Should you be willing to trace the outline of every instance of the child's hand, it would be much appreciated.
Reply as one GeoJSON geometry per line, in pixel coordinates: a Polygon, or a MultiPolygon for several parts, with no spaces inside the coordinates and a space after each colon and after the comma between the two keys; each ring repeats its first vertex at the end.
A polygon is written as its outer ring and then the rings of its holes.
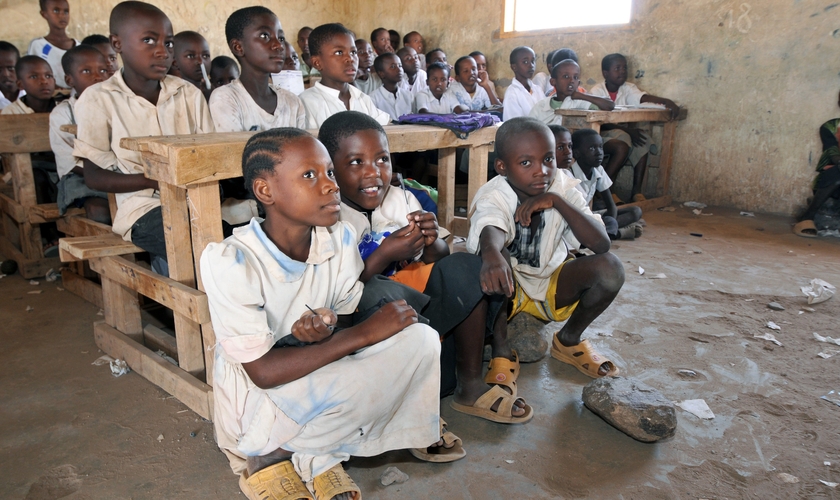
{"type": "Polygon", "coordinates": [[[630,136],[632,144],[637,147],[640,147],[645,145],[647,141],[647,137],[640,129],[632,127],[628,127],[627,131],[630,136]]]}
{"type": "Polygon", "coordinates": [[[547,192],[530,198],[520,204],[515,213],[515,221],[525,226],[530,226],[531,222],[531,217],[533,213],[543,211],[554,207],[556,200],[562,199],[554,193],[547,192]]]}
{"type": "Polygon", "coordinates": [[[435,243],[439,237],[439,227],[438,222],[434,213],[420,210],[415,212],[410,213],[407,217],[410,222],[414,221],[419,228],[423,236],[425,246],[427,247],[435,243]]]}
{"type": "Polygon", "coordinates": [[[478,83],[483,87],[488,87],[490,81],[489,76],[486,70],[482,70],[478,71],[478,83]]]}
{"type": "Polygon", "coordinates": [[[410,220],[408,225],[394,232],[384,239],[380,245],[378,251],[383,252],[389,262],[398,261],[411,261],[421,252],[424,247],[424,235],[413,220],[410,220]]]}
{"type": "Polygon", "coordinates": [[[494,294],[509,297],[514,293],[514,284],[510,265],[502,255],[496,251],[482,253],[482,266],[480,272],[480,280],[482,292],[489,295],[494,294]]]}
{"type": "Polygon", "coordinates": [[[314,313],[308,310],[292,325],[291,332],[294,337],[303,342],[318,342],[330,336],[337,321],[337,317],[334,311],[328,308],[317,308],[314,313]]]}
{"type": "Polygon", "coordinates": [[[671,120],[675,120],[679,117],[680,111],[680,107],[675,103],[672,100],[663,98],[662,101],[665,106],[671,113],[671,120]]]}
{"type": "Polygon", "coordinates": [[[361,324],[367,327],[368,340],[366,345],[372,345],[389,338],[409,326],[418,322],[418,316],[416,311],[403,300],[395,300],[384,305],[361,324]]]}

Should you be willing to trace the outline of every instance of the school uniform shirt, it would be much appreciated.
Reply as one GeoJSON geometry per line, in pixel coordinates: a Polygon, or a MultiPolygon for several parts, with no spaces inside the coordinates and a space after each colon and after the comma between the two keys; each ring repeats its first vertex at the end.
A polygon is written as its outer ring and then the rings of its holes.
{"type": "Polygon", "coordinates": [[[375,91],[382,86],[382,82],[378,75],[374,72],[370,72],[366,80],[358,79],[354,80],[354,85],[365,94],[370,95],[375,91]]]}
{"type": "Polygon", "coordinates": [[[60,179],[72,171],[76,164],[73,154],[75,135],[70,133],[59,130],[62,125],[76,124],[74,110],[77,97],[73,96],[68,99],[61,102],[54,108],[50,114],[50,124],[49,135],[51,148],[55,156],[57,172],[60,179]]]}
{"type": "Polygon", "coordinates": [[[455,108],[460,105],[455,95],[447,90],[443,94],[439,100],[433,94],[431,89],[427,88],[415,96],[414,108],[416,113],[421,109],[426,109],[429,113],[444,114],[449,114],[453,113],[455,108]]]}
{"type": "Polygon", "coordinates": [[[475,93],[471,95],[460,82],[453,81],[450,86],[447,92],[452,92],[461,106],[468,110],[477,111],[490,108],[491,105],[489,97],[487,93],[482,87],[477,84],[475,93]]]}
{"type": "Polygon", "coordinates": [[[34,114],[34,110],[25,104],[20,98],[3,108],[0,114],[6,115],[13,114],[34,114]]]}
{"type": "Polygon", "coordinates": [[[638,88],[635,84],[626,82],[620,86],[614,97],[609,93],[605,82],[600,82],[590,89],[589,93],[596,96],[606,98],[614,101],[616,105],[628,105],[637,106],[641,103],[641,99],[646,93],[638,88]]]}
{"type": "Polygon", "coordinates": [[[214,374],[214,423],[218,445],[231,460],[231,468],[238,473],[245,469],[245,457],[263,455],[281,447],[292,452],[292,463],[305,482],[351,456],[374,456],[393,449],[424,447],[438,440],[440,343],[437,333],[426,325],[415,324],[386,340],[353,353],[296,380],[266,390],[256,386],[241,365],[263,357],[278,341],[291,336],[292,325],[310,308],[328,307],[340,315],[353,314],[361,298],[364,285],[357,280],[363,269],[352,225],[340,222],[329,228],[313,228],[307,262],[299,262],[282,253],[263,231],[258,218],[247,225],[235,229],[232,236],[219,243],[209,243],[200,258],[200,268],[216,338],[214,374]]]}
{"type": "MultiPolygon", "coordinates": [[[[65,81],[65,74],[61,62],[62,57],[67,51],[52,45],[43,37],[32,40],[27,51],[27,55],[36,55],[48,62],[53,72],[56,87],[65,88],[69,88],[65,81]]],[[[74,39],[74,46],[78,46],[80,42],[74,39]]]]}
{"type": "MultiPolygon", "coordinates": [[[[169,75],[162,80],[157,106],[136,94],[126,85],[121,70],[109,79],[88,88],[76,102],[74,109],[77,123],[77,133],[73,153],[78,166],[84,158],[102,168],[128,174],[144,174],[144,166],[139,152],[123,149],[120,145],[120,140],[125,137],[179,135],[214,132],[214,127],[205,98],[199,89],[183,79],[169,75]]],[[[160,205],[159,193],[152,188],[140,191],[116,194],[118,209],[113,221],[112,231],[131,242],[131,227],[139,218],[160,205]]]]}
{"type": "Polygon", "coordinates": [[[277,95],[277,104],[273,113],[268,113],[257,104],[247,91],[238,78],[228,85],[217,88],[211,95],[209,102],[209,107],[216,132],[262,131],[274,128],[287,127],[305,128],[306,123],[304,105],[297,96],[270,83],[270,87],[277,95]]]}
{"type": "MultiPolygon", "coordinates": [[[[564,218],[554,209],[542,211],[544,224],[539,245],[539,266],[531,266],[512,257],[511,263],[515,279],[529,297],[536,301],[545,300],[551,276],[567,257],[568,248],[577,249],[581,247],[564,218]]],[[[496,227],[505,232],[505,248],[512,243],[516,234],[515,212],[519,204],[518,198],[504,176],[496,176],[478,190],[469,210],[470,226],[467,242],[467,248],[470,253],[478,254],[480,236],[483,229],[488,226],[496,227]]],[[[585,214],[602,224],[600,216],[592,213],[581,192],[575,188],[579,182],[564,175],[556,175],[548,191],[558,195],[585,214]]]]}
{"type": "MultiPolygon", "coordinates": [[[[15,101],[11,101],[0,91],[0,111],[1,111],[10,104],[15,101]]],[[[19,90],[16,101],[22,97],[26,95],[26,92],[23,90],[19,90]]]]}
{"type": "Polygon", "coordinates": [[[534,106],[538,102],[544,98],[544,93],[533,82],[529,80],[530,91],[525,88],[526,87],[515,78],[505,92],[505,96],[503,116],[504,121],[517,117],[528,116],[534,106]]]}
{"type": "Polygon", "coordinates": [[[543,96],[547,96],[553,88],[550,83],[550,75],[544,72],[540,72],[535,74],[532,80],[532,84],[542,90],[543,96]]]}
{"type": "Polygon", "coordinates": [[[533,117],[547,124],[553,124],[562,125],[562,116],[555,113],[556,109],[582,109],[586,110],[591,109],[599,109],[597,106],[585,100],[573,99],[569,95],[561,103],[552,97],[548,97],[541,100],[536,103],[531,110],[528,116],[533,117]]]}
{"type": "Polygon", "coordinates": [[[410,92],[398,86],[396,90],[396,94],[393,94],[383,86],[372,93],[370,97],[374,104],[377,108],[388,113],[393,121],[398,121],[400,116],[412,113],[413,103],[412,96],[410,92]]]}
{"type": "MultiPolygon", "coordinates": [[[[325,86],[318,81],[315,85],[301,93],[299,97],[304,104],[306,112],[306,129],[318,129],[324,121],[332,115],[348,109],[339,97],[339,91],[325,86]]],[[[349,84],[350,100],[350,110],[359,112],[369,115],[382,125],[388,124],[391,119],[389,114],[377,108],[369,96],[353,86],[349,84]]]]}
{"type": "Polygon", "coordinates": [[[428,88],[427,79],[427,74],[423,69],[418,69],[415,77],[414,84],[409,84],[408,75],[404,72],[402,80],[399,85],[402,89],[409,91],[413,97],[428,88]]]}
{"type": "Polygon", "coordinates": [[[601,165],[591,170],[591,178],[588,179],[576,160],[572,166],[572,170],[573,176],[581,182],[578,186],[585,198],[588,204],[592,201],[596,192],[602,192],[609,189],[613,183],[601,165]]]}

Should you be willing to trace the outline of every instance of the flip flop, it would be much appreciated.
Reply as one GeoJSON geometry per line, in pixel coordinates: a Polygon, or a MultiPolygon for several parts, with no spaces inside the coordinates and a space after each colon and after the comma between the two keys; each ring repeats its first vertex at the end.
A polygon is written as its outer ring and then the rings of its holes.
{"type": "Polygon", "coordinates": [[[250,500],[315,500],[296,472],[291,462],[287,460],[262,469],[249,476],[246,469],[240,476],[239,485],[244,495],[250,500]]]}
{"type": "Polygon", "coordinates": [[[483,381],[488,384],[496,384],[505,386],[511,389],[513,393],[517,393],[514,386],[520,371],[520,364],[517,351],[512,350],[514,361],[504,357],[496,357],[491,359],[488,366],[488,371],[483,381]]]}
{"type": "Polygon", "coordinates": [[[803,220],[794,225],[793,230],[794,234],[802,237],[811,238],[815,238],[818,236],[816,227],[813,220],[803,220]]]}
{"type": "Polygon", "coordinates": [[[593,378],[599,378],[607,376],[618,376],[619,370],[614,363],[596,352],[587,339],[574,346],[567,347],[562,345],[555,335],[553,338],[553,342],[551,350],[551,356],[560,361],[573,366],[586,375],[593,378]],[[599,367],[605,363],[609,363],[614,368],[604,375],[599,375],[599,367]]]}
{"type": "Polygon", "coordinates": [[[517,397],[515,391],[513,395],[498,385],[494,385],[493,387],[478,398],[473,406],[462,405],[453,401],[450,404],[451,408],[459,412],[478,417],[497,423],[514,424],[525,423],[531,420],[534,415],[533,408],[525,403],[525,414],[517,417],[512,415],[513,406],[517,399],[523,399],[517,397]],[[498,410],[494,411],[490,408],[500,399],[498,410]]]}
{"type": "Polygon", "coordinates": [[[361,490],[350,477],[339,463],[327,471],[317,476],[313,480],[313,487],[315,494],[315,500],[330,500],[337,495],[344,493],[354,493],[353,500],[362,500],[361,490]]]}
{"type": "Polygon", "coordinates": [[[466,453],[462,446],[462,440],[453,433],[446,429],[447,423],[440,417],[440,438],[444,441],[445,445],[455,445],[448,448],[445,446],[441,446],[425,448],[415,448],[408,450],[412,455],[422,461],[437,463],[446,463],[455,461],[465,457],[466,453]],[[435,451],[429,451],[430,449],[435,451]]]}

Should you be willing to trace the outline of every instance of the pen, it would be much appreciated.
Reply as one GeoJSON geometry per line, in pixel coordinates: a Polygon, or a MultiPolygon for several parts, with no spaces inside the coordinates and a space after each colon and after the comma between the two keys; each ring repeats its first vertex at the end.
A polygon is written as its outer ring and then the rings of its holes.
{"type": "MultiPolygon", "coordinates": [[[[319,316],[319,314],[312,308],[306,304],[305,305],[310,311],[317,316],[319,316]]],[[[332,331],[334,330],[334,326],[332,325],[327,325],[331,332],[332,331]]]]}

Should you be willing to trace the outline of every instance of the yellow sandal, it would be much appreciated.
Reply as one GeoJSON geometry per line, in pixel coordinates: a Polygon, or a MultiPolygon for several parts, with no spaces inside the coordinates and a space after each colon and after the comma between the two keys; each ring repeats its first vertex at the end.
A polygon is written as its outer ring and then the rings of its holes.
{"type": "Polygon", "coordinates": [[[491,359],[488,366],[488,371],[484,379],[484,383],[502,385],[514,390],[512,386],[518,378],[520,370],[520,364],[517,352],[512,350],[514,361],[504,357],[496,357],[491,359]]]}
{"type": "Polygon", "coordinates": [[[353,500],[362,500],[361,490],[350,477],[339,463],[327,471],[315,477],[313,481],[313,487],[316,500],[330,500],[337,495],[344,493],[354,493],[353,500]]]}
{"type": "Polygon", "coordinates": [[[312,496],[296,472],[291,462],[287,460],[263,469],[249,476],[246,469],[240,476],[239,485],[244,495],[250,500],[314,500],[312,496]]]}
{"type": "Polygon", "coordinates": [[[591,345],[587,339],[574,346],[567,347],[561,344],[555,335],[553,338],[553,344],[551,350],[551,356],[560,361],[569,364],[576,368],[581,372],[592,378],[599,378],[609,376],[615,376],[619,374],[619,369],[613,362],[598,353],[591,345]],[[599,370],[602,365],[608,363],[611,368],[606,374],[600,375],[599,370]]]}

